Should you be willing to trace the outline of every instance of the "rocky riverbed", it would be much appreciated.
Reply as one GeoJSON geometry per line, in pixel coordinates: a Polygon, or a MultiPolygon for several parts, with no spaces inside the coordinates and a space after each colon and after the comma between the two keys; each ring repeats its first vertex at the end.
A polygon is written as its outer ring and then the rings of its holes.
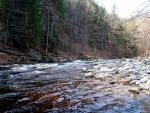
{"type": "Polygon", "coordinates": [[[142,90],[149,94],[150,94],[150,57],[145,58],[137,57],[138,58],[130,59],[113,59],[115,60],[109,59],[111,60],[107,59],[107,60],[100,59],[92,63],[90,68],[85,68],[87,67],[82,68],[80,75],[87,77],[87,78],[90,77],[90,78],[93,77],[97,79],[106,79],[111,82],[110,83],[110,84],[114,84],[118,82],[125,84],[135,85],[139,87],[137,89],[133,89],[136,91],[134,92],[138,92],[138,90],[142,90]]]}
{"type": "Polygon", "coordinates": [[[149,88],[145,90],[140,84],[146,85],[148,80],[142,80],[149,76],[148,70],[149,64],[149,58],[136,58],[134,59],[99,59],[81,60],[77,60],[72,62],[60,63],[48,63],[26,64],[20,64],[0,65],[0,112],[3,113],[62,113],[60,112],[67,113],[117,113],[150,113],[150,96],[142,91],[149,91],[149,88]],[[139,85],[136,85],[137,81],[140,81],[139,85]],[[136,82],[133,83],[134,79],[136,82]],[[133,79],[134,75],[136,77],[133,79]]]}

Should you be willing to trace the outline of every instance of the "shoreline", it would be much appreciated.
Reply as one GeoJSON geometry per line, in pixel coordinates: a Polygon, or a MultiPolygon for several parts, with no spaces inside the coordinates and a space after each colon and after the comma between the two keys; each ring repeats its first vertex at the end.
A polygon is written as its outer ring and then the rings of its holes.
{"type": "Polygon", "coordinates": [[[91,64],[90,67],[91,68],[85,68],[81,69],[80,74],[80,75],[85,77],[88,78],[93,78],[98,79],[105,80],[110,82],[110,84],[121,83],[126,85],[126,84],[130,85],[134,85],[136,88],[135,90],[141,91],[141,90],[147,93],[148,94],[150,94],[150,57],[145,58],[137,57],[138,58],[128,59],[124,59],[106,60],[100,60],[91,64]]]}

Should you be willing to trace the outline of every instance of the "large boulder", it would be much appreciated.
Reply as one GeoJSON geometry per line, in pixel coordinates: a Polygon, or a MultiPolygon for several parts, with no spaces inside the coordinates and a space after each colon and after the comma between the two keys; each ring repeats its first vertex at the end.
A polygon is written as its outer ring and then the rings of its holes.
{"type": "Polygon", "coordinates": [[[30,50],[29,54],[28,52],[29,59],[33,61],[42,62],[42,56],[41,56],[39,52],[38,54],[38,52],[34,50],[30,50]]]}

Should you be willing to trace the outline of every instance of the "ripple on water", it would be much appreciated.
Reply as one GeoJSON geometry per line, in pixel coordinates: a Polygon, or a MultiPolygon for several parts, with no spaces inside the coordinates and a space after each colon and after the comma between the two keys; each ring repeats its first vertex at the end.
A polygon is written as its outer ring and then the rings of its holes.
{"type": "MultiPolygon", "coordinates": [[[[41,64],[33,65],[29,65],[29,67],[23,66],[18,69],[25,71],[30,68],[31,70],[34,69],[34,71],[29,72],[17,73],[13,73],[11,77],[11,75],[0,75],[1,86],[0,87],[0,112],[8,112],[17,113],[15,112],[23,113],[27,112],[44,113],[72,112],[77,113],[118,113],[149,113],[150,109],[150,97],[142,92],[138,95],[128,92],[128,89],[133,86],[129,86],[120,84],[114,84],[112,85],[108,82],[99,80],[91,79],[85,79],[81,77],[78,77],[76,73],[78,69],[84,66],[88,66],[92,62],[88,61],[88,62],[79,60],[76,61],[59,66],[59,65],[54,68],[51,68],[47,70],[35,70],[36,69],[44,69],[41,67],[37,68],[37,66],[41,66],[41,64]]],[[[50,64],[42,65],[45,69],[50,64]]],[[[15,65],[15,71],[17,71],[17,66],[19,65],[15,65]]],[[[97,62],[96,60],[93,62],[97,62]]]]}

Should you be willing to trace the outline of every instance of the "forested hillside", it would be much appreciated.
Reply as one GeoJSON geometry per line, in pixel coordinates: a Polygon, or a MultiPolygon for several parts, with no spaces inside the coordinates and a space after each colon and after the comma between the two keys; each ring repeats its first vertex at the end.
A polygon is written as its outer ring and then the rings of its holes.
{"type": "Polygon", "coordinates": [[[141,55],[146,56],[150,55],[150,26],[149,28],[150,22],[150,18],[149,20],[150,16],[148,15],[141,15],[143,16],[135,17],[133,18],[132,25],[130,22],[130,24],[132,27],[133,28],[136,30],[135,37],[137,38],[136,42],[138,49],[138,54],[141,55]]]}
{"type": "Polygon", "coordinates": [[[30,51],[31,49],[47,54],[53,53],[56,55],[61,55],[61,53],[68,55],[73,55],[81,57],[81,56],[88,57],[88,56],[95,57],[114,57],[112,58],[121,57],[132,57],[137,55],[137,48],[135,42],[135,38],[132,33],[127,31],[126,21],[118,17],[115,11],[115,6],[112,11],[112,14],[108,14],[104,7],[98,5],[92,0],[0,0],[0,45],[12,46],[26,52],[30,51]]]}

